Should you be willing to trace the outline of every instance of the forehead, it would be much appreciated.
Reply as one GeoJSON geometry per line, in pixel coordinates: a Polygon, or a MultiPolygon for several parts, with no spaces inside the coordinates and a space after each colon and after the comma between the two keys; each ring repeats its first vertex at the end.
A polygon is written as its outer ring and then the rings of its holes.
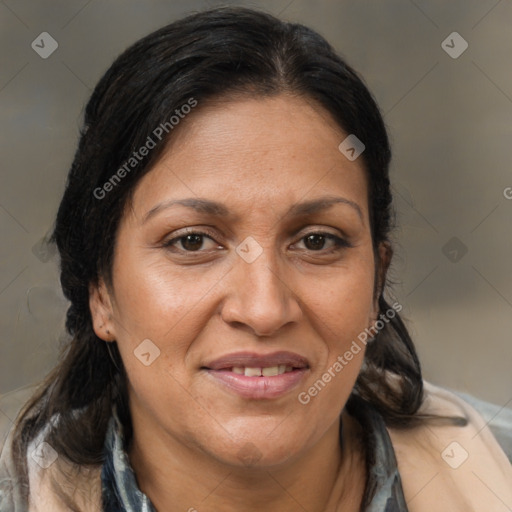
{"type": "Polygon", "coordinates": [[[233,101],[218,100],[202,105],[200,101],[194,112],[184,119],[170,140],[165,151],[151,171],[142,178],[135,191],[132,205],[138,216],[148,211],[156,202],[194,196],[230,201],[233,206],[242,209],[273,208],[286,207],[300,200],[312,199],[316,196],[338,194],[359,204],[363,213],[367,218],[367,184],[362,158],[350,162],[337,148],[346,135],[327,111],[310,99],[282,94],[274,97],[243,98],[233,101]]]}

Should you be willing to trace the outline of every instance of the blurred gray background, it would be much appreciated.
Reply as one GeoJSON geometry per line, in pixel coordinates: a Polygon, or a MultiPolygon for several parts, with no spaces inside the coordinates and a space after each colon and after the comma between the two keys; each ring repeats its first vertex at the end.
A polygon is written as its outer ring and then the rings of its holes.
{"type": "Polygon", "coordinates": [[[512,2],[491,0],[353,0],[288,0],[240,2],[105,0],[42,1],[0,0],[0,149],[1,153],[0,222],[0,397],[41,379],[54,365],[58,344],[62,337],[66,303],[60,292],[56,258],[43,241],[53,222],[75,148],[84,105],[98,80],[120,51],[149,32],[192,11],[218,5],[236,4],[261,8],[282,18],[307,24],[324,35],[363,76],[383,110],[394,148],[392,178],[399,226],[395,234],[396,252],[391,273],[396,298],[401,302],[428,380],[493,402],[502,407],[512,407],[512,275],[511,271],[512,241],[512,2]],[[49,33],[59,46],[47,59],[39,55],[51,50],[52,41],[43,32],[49,33]]]}

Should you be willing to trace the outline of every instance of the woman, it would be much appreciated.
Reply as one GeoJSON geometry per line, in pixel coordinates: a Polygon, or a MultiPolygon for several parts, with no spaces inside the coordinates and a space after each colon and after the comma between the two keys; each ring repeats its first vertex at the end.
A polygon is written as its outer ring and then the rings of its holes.
{"type": "Polygon", "coordinates": [[[392,257],[388,138],[379,110],[362,81],[319,35],[310,30],[248,9],[224,8],[192,15],[149,35],[119,57],[98,84],[86,108],[84,125],[53,233],[61,258],[61,284],[70,304],[66,326],[72,338],[57,367],[23,409],[4,449],[3,510],[247,511],[497,511],[512,507],[512,467],[486,424],[470,405],[446,391],[424,383],[415,349],[399,315],[402,305],[385,299],[386,273],[392,257]]]}

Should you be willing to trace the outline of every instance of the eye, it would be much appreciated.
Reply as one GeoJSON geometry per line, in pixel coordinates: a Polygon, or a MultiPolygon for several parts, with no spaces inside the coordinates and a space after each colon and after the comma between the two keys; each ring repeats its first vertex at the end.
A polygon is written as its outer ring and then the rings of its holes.
{"type": "MultiPolygon", "coordinates": [[[[181,235],[168,240],[164,242],[163,246],[177,252],[195,253],[206,252],[202,250],[206,239],[210,240],[216,248],[222,248],[214,240],[212,235],[206,232],[198,231],[188,231],[181,235]]],[[[304,241],[305,250],[315,252],[323,251],[328,253],[335,252],[348,247],[353,247],[348,241],[333,234],[325,232],[314,232],[301,237],[300,242],[304,241]],[[325,249],[326,242],[330,242],[330,247],[325,249]]]]}
{"type": "Polygon", "coordinates": [[[322,232],[313,232],[315,233],[310,233],[302,237],[300,241],[304,241],[304,245],[306,246],[306,250],[317,252],[325,249],[325,245],[327,241],[331,242],[331,247],[327,249],[327,252],[334,252],[342,249],[343,248],[351,247],[351,245],[348,241],[330,233],[322,232]]]}
{"type": "MultiPolygon", "coordinates": [[[[213,238],[209,234],[204,232],[194,231],[190,231],[166,241],[163,245],[167,248],[176,249],[176,245],[181,245],[177,249],[178,251],[187,252],[205,252],[200,250],[203,246],[205,239],[206,238],[214,242],[213,238]]],[[[219,247],[217,243],[215,247],[219,247]]]]}

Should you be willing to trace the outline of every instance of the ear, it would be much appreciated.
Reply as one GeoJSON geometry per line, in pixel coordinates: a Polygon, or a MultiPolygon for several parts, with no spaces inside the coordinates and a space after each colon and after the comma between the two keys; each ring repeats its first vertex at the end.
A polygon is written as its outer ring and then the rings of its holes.
{"type": "Polygon", "coordinates": [[[89,305],[95,334],[101,339],[105,341],[114,341],[116,338],[116,334],[113,319],[113,312],[112,301],[107,287],[101,278],[97,284],[91,284],[89,287],[89,305]]]}
{"type": "Polygon", "coordinates": [[[379,260],[375,262],[378,267],[376,270],[376,292],[374,300],[374,310],[375,320],[377,319],[379,308],[378,300],[383,290],[385,285],[387,272],[389,268],[393,254],[393,250],[390,243],[387,241],[383,241],[379,243],[378,252],[379,260]]]}

